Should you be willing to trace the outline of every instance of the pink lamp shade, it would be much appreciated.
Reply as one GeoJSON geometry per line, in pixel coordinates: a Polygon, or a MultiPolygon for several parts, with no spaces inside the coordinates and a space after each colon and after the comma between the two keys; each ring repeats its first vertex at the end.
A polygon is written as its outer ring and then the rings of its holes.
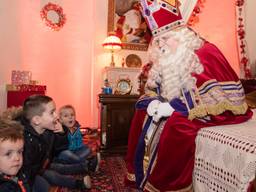
{"type": "Polygon", "coordinates": [[[114,59],[114,51],[117,50],[121,49],[122,43],[120,39],[116,36],[115,35],[111,35],[107,37],[104,41],[102,45],[103,45],[104,49],[107,49],[111,51],[111,61],[110,66],[114,67],[115,66],[114,59]]]}
{"type": "Polygon", "coordinates": [[[116,50],[121,49],[122,44],[120,39],[116,36],[115,35],[111,35],[107,37],[104,41],[102,45],[103,45],[104,49],[116,50]]]}

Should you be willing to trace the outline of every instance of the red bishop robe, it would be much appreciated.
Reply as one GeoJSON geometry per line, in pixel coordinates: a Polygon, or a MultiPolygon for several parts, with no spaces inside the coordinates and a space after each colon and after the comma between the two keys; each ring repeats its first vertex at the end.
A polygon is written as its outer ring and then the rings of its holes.
{"type": "MultiPolygon", "coordinates": [[[[192,174],[194,165],[195,143],[195,139],[198,131],[202,128],[211,126],[242,123],[251,118],[252,113],[248,108],[245,102],[243,89],[240,80],[219,49],[214,45],[206,41],[203,46],[196,52],[204,68],[204,72],[198,75],[194,75],[197,79],[198,94],[201,101],[190,110],[188,116],[176,111],[162,124],[163,128],[157,141],[157,149],[155,158],[153,159],[152,168],[143,186],[143,191],[173,191],[185,189],[189,189],[192,184],[192,174]],[[203,116],[210,116],[210,120],[202,121],[203,116]]],[[[126,157],[126,164],[128,172],[125,183],[135,185],[135,156],[139,138],[143,128],[147,115],[145,109],[137,109],[133,118],[130,129],[128,144],[128,149],[126,157]]],[[[146,171],[148,167],[148,150],[146,149],[144,160],[144,167],[146,171]]]]}

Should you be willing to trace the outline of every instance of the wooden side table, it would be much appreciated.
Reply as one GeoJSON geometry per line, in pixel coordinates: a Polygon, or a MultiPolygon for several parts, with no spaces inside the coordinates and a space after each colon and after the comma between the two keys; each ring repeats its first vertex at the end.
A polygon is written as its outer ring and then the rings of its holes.
{"type": "Polygon", "coordinates": [[[118,95],[114,94],[110,95],[104,94],[99,94],[100,112],[100,132],[101,148],[107,150],[114,150],[114,149],[126,147],[128,142],[128,137],[130,125],[135,109],[135,105],[140,95],[118,95]]]}

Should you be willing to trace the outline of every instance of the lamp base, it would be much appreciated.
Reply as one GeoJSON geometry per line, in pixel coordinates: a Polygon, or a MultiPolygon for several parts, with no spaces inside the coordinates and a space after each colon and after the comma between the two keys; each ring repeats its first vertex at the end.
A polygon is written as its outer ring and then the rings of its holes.
{"type": "Polygon", "coordinates": [[[115,67],[114,56],[114,52],[115,51],[111,50],[111,61],[110,65],[111,67],[115,67]]]}
{"type": "Polygon", "coordinates": [[[115,67],[115,63],[113,62],[111,62],[110,65],[110,67],[115,67]]]}

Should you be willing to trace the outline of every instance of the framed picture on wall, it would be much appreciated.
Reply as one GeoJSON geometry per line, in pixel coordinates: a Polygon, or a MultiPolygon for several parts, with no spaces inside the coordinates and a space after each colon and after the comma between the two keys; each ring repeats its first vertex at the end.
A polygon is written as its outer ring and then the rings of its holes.
{"type": "Polygon", "coordinates": [[[121,40],[123,44],[123,49],[138,50],[146,51],[148,47],[149,42],[151,38],[151,34],[149,29],[147,26],[146,22],[141,14],[139,6],[139,0],[108,0],[108,32],[114,32],[121,40]]]}

